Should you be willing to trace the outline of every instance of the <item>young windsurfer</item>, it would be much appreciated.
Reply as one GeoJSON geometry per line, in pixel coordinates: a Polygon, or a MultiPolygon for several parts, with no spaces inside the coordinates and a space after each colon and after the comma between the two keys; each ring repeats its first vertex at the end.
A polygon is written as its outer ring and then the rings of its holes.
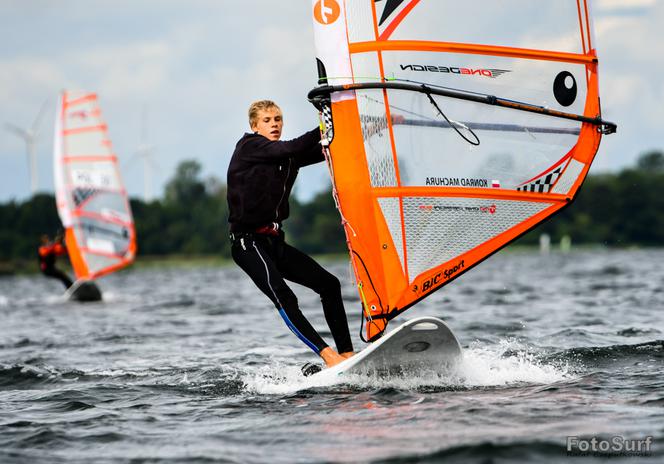
{"type": "Polygon", "coordinates": [[[52,242],[48,235],[42,235],[41,240],[41,245],[38,251],[40,267],[41,272],[45,275],[60,280],[67,290],[73,284],[72,280],[62,271],[55,267],[56,258],[59,256],[66,255],[67,251],[61,235],[57,236],[52,242]]]}
{"type": "Polygon", "coordinates": [[[229,166],[227,176],[230,232],[233,259],[251,278],[261,291],[273,302],[289,329],[302,341],[322,358],[328,367],[335,365],[354,354],[342,298],[339,280],[308,256],[285,242],[282,223],[289,215],[288,199],[299,168],[323,161],[318,127],[291,141],[280,141],[283,124],[282,111],[273,101],[264,100],[253,103],[249,109],[249,123],[253,133],[247,133],[238,141],[229,166]],[[334,339],[337,351],[328,346],[300,311],[296,296],[286,283],[285,279],[312,289],[320,295],[326,321],[334,339]]]}

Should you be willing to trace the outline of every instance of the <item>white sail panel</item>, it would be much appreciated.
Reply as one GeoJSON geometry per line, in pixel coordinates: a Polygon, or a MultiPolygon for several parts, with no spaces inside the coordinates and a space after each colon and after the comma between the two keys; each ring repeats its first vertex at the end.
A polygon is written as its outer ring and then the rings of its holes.
{"type": "Polygon", "coordinates": [[[377,200],[380,206],[383,215],[386,221],[394,246],[399,257],[400,262],[405,272],[406,270],[404,258],[403,237],[403,224],[401,216],[400,198],[378,198],[377,200]]]}
{"type": "Polygon", "coordinates": [[[583,164],[577,161],[572,159],[567,167],[563,171],[561,177],[557,181],[551,191],[552,193],[567,194],[570,190],[576,180],[581,174],[584,168],[583,164]]]}
{"type": "MultiPolygon", "coordinates": [[[[375,32],[373,18],[374,13],[371,2],[351,2],[346,4],[346,22],[349,42],[360,42],[375,40],[375,32]]],[[[356,71],[355,75],[361,75],[356,71]]]]}
{"type": "Polygon", "coordinates": [[[502,0],[498,2],[488,2],[484,0],[465,0],[461,2],[454,0],[404,0],[400,2],[383,1],[375,2],[379,24],[378,28],[380,40],[413,40],[475,44],[489,44],[497,46],[547,50],[572,53],[585,53],[581,28],[587,34],[584,2],[579,3],[575,0],[540,1],[526,0],[502,0]],[[401,4],[388,15],[384,15],[386,8],[395,3],[401,4]],[[579,10],[584,21],[579,21],[579,10]]]}
{"type": "Polygon", "coordinates": [[[535,203],[485,199],[424,197],[409,197],[403,199],[408,257],[408,272],[412,282],[419,274],[447,262],[467,252],[551,206],[551,203],[541,202],[535,203]]]}
{"type": "Polygon", "coordinates": [[[54,168],[58,211],[67,232],[67,246],[74,270],[78,278],[95,278],[125,266],[133,261],[136,249],[134,224],[127,195],[118,168],[117,158],[108,137],[107,128],[101,114],[96,95],[88,92],[64,92],[57,117],[54,156],[54,168]]]}

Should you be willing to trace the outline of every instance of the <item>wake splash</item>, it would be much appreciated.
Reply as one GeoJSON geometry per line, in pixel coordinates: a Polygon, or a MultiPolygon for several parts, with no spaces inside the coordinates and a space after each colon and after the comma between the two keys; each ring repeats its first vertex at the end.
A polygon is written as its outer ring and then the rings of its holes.
{"type": "Polygon", "coordinates": [[[403,375],[386,377],[353,375],[335,376],[318,375],[313,378],[302,376],[299,365],[289,365],[280,360],[271,365],[259,367],[244,373],[241,377],[247,391],[259,394],[288,394],[309,389],[336,390],[348,388],[362,390],[380,388],[392,388],[400,390],[436,389],[456,390],[517,385],[527,385],[548,384],[573,379],[572,368],[567,362],[542,360],[540,355],[532,352],[532,348],[512,339],[505,339],[494,345],[486,345],[476,342],[464,349],[461,361],[454,367],[442,372],[413,375],[403,375]]]}
{"type": "Polygon", "coordinates": [[[468,349],[464,350],[464,358],[457,370],[458,379],[463,382],[462,386],[471,387],[506,386],[516,384],[546,384],[573,379],[572,369],[569,363],[560,361],[546,361],[542,359],[544,353],[540,354],[533,352],[532,348],[512,339],[500,340],[497,345],[483,346],[477,342],[473,343],[468,349]]]}

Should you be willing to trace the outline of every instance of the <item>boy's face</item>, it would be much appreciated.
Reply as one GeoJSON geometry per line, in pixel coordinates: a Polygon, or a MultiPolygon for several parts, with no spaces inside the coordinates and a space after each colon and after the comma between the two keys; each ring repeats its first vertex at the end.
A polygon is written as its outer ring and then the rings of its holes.
{"type": "Polygon", "coordinates": [[[257,119],[254,122],[251,127],[253,131],[273,141],[276,141],[280,139],[283,125],[283,120],[281,111],[276,108],[269,108],[265,110],[259,110],[257,119]]]}

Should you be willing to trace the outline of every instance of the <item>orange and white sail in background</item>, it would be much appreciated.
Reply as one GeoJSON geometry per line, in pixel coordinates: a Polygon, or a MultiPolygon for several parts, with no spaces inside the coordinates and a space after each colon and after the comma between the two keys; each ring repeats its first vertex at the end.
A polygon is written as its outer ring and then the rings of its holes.
{"type": "Polygon", "coordinates": [[[65,230],[65,239],[71,263],[77,279],[93,279],[122,268],[133,262],[136,251],[136,237],[134,223],[126,191],[121,179],[116,155],[113,150],[106,125],[103,119],[96,94],[82,91],[64,91],[56,115],[54,146],[54,171],[57,209],[65,230]]]}
{"type": "Polygon", "coordinates": [[[341,213],[365,317],[367,338],[371,341],[382,334],[388,321],[569,204],[582,184],[604,134],[615,131],[615,125],[601,120],[598,84],[598,62],[592,30],[590,5],[584,0],[558,0],[554,2],[459,0],[313,0],[312,8],[320,85],[309,96],[319,106],[335,196],[341,213]]]}

